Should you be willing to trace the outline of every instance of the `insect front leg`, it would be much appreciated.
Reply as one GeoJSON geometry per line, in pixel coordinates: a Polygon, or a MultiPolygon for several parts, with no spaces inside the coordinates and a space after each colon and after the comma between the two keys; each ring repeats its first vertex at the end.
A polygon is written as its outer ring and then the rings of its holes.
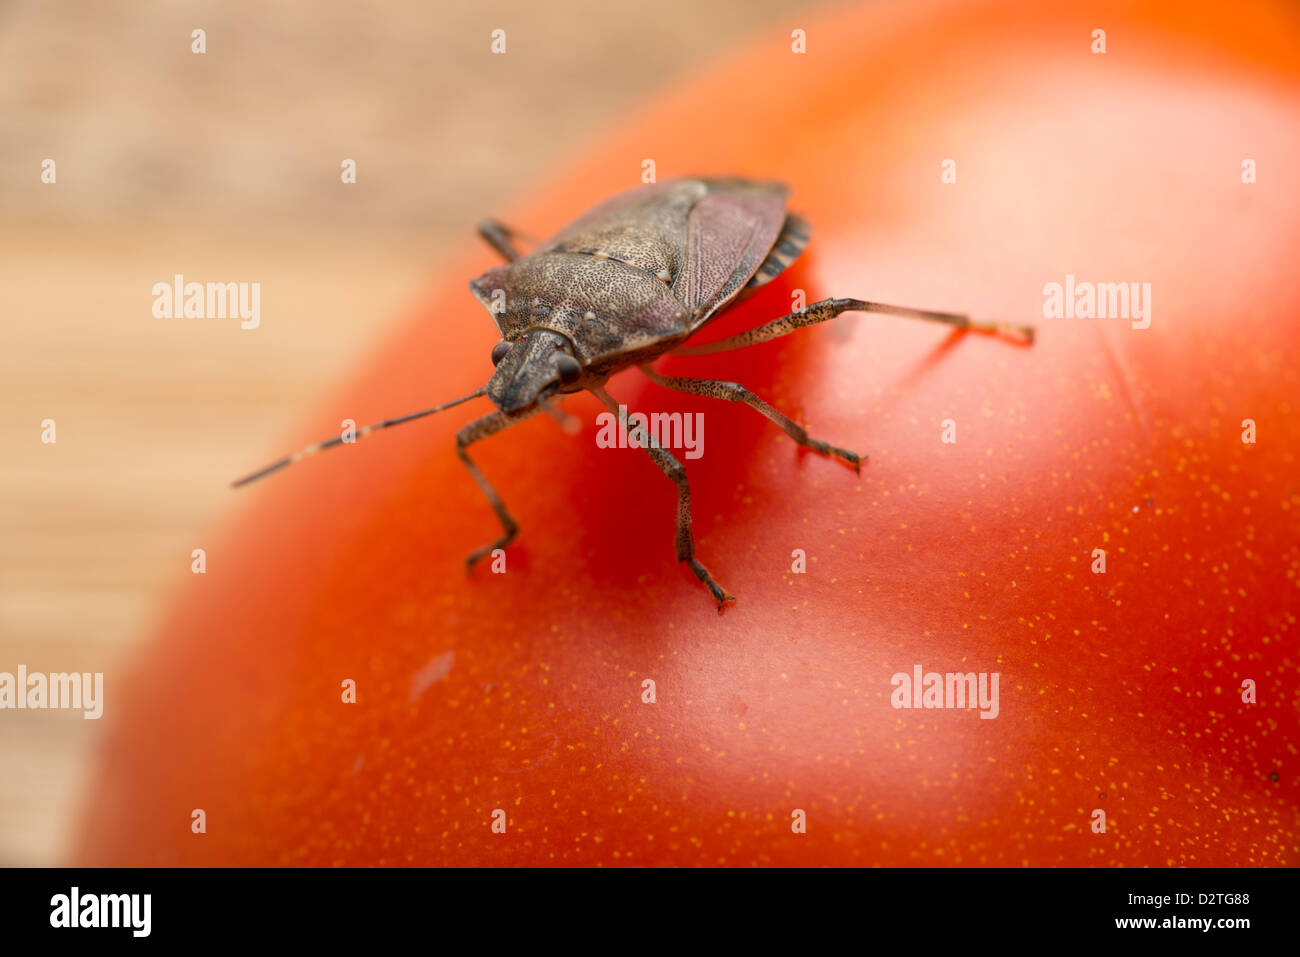
{"type": "MultiPolygon", "coordinates": [[[[695,556],[695,550],[690,503],[690,486],[684,467],[679,460],[638,427],[635,432],[638,443],[644,448],[652,460],[677,487],[678,501],[676,525],[676,547],[678,560],[688,563],[698,579],[706,586],[716,601],[721,612],[726,602],[735,600],[721,585],[714,580],[706,568],[695,556]]],[[[619,404],[601,387],[589,390],[600,399],[617,418],[620,412],[619,404]]]]}
{"type": "Polygon", "coordinates": [[[530,417],[539,410],[533,409],[511,417],[499,411],[473,421],[459,431],[456,439],[457,453],[494,510],[503,528],[503,535],[495,541],[472,552],[465,560],[468,569],[472,571],[474,564],[497,549],[507,547],[518,532],[518,525],[508,511],[503,501],[467,453],[466,448],[473,443],[530,417]]]}
{"type": "Polygon", "coordinates": [[[521,253],[511,240],[521,236],[518,232],[495,219],[489,218],[480,222],[477,227],[478,234],[508,262],[513,262],[521,257],[521,253]]]}
{"type": "Polygon", "coordinates": [[[666,388],[684,393],[731,401],[743,402],[762,414],[778,426],[796,442],[823,454],[836,456],[860,472],[860,465],[867,457],[848,450],[833,446],[821,440],[810,437],[805,429],[740,384],[728,381],[660,376],[648,363],[638,367],[651,381],[666,388]]]}
{"type": "Polygon", "coordinates": [[[713,342],[697,345],[687,345],[672,351],[674,355],[693,356],[722,352],[754,345],[781,337],[802,328],[824,322],[850,311],[882,313],[943,323],[965,330],[1008,337],[1020,342],[1033,343],[1034,329],[1028,326],[973,320],[969,315],[917,309],[845,298],[824,300],[808,305],[804,310],[788,314],[741,334],[713,342]]]}

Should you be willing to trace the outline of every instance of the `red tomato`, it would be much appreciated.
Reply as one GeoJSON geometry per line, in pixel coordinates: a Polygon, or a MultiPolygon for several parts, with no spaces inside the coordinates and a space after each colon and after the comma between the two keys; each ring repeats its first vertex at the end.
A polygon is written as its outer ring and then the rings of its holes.
{"type": "MultiPolygon", "coordinates": [[[[706,454],[689,464],[700,558],[740,600],[722,616],[673,552],[674,491],[641,451],[597,449],[594,399],[568,402],[585,426],[575,439],[544,415],[483,443],[476,457],[523,526],[504,574],[464,575],[461,556],[498,534],[493,515],[453,452],[453,433],[475,413],[468,406],[308,461],[248,492],[248,509],[179,606],[123,700],[77,861],[96,864],[1295,864],[1298,493],[1296,263],[1300,122],[1295,17],[1279,4],[1223,19],[1213,4],[1163,6],[874,4],[806,24],[808,53],[794,54],[782,29],[651,107],[506,217],[541,234],[637,179],[646,157],[660,176],[727,172],[788,180],[815,236],[799,264],[706,333],[720,337],[788,311],[794,289],[1037,322],[1041,336],[1031,349],[889,316],[850,318],[737,354],[666,361],[671,372],[739,380],[827,440],[871,454],[862,475],[798,448],[751,409],[663,392],[629,373],[609,388],[635,409],[705,412],[706,454]],[[999,673],[999,711],[894,709],[891,676],[924,671],[999,673]],[[1150,282],[1150,320],[1041,318],[1046,283],[1150,282]],[[206,811],[207,834],[190,833],[195,808],[206,811]],[[1095,28],[1106,29],[1108,52],[1091,53],[1095,28]],[[794,549],[807,552],[807,573],[791,572],[794,549]]],[[[367,422],[465,393],[487,380],[494,326],[464,286],[493,260],[473,245],[382,359],[302,426],[304,443],[344,417],[367,422]]]]}

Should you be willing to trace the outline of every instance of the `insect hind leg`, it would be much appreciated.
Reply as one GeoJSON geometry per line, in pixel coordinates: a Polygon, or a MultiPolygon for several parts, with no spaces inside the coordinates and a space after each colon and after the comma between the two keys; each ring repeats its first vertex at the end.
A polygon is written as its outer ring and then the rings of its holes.
{"type": "Polygon", "coordinates": [[[735,336],[698,345],[685,345],[672,351],[673,355],[692,356],[718,353],[754,345],[787,335],[799,329],[833,319],[846,311],[873,312],[942,323],[964,330],[1000,336],[1028,344],[1034,341],[1034,329],[1029,326],[975,320],[965,314],[924,310],[848,298],[822,300],[809,305],[803,310],[791,313],[735,336]]]}
{"type": "Polygon", "coordinates": [[[822,454],[837,457],[860,473],[861,464],[867,457],[846,449],[839,448],[819,439],[809,436],[805,429],[742,385],[729,381],[662,376],[648,365],[642,365],[638,368],[654,383],[675,391],[729,401],[743,402],[763,415],[779,427],[796,442],[822,454]]]}
{"type": "MultiPolygon", "coordinates": [[[[707,569],[695,556],[695,548],[693,536],[689,481],[682,463],[638,427],[637,441],[645,450],[652,460],[676,486],[678,495],[676,526],[676,548],[678,560],[687,563],[697,577],[711,593],[721,612],[727,602],[736,600],[711,575],[707,569]]],[[[617,418],[620,412],[619,404],[602,388],[592,388],[591,392],[596,395],[617,418]]]]}

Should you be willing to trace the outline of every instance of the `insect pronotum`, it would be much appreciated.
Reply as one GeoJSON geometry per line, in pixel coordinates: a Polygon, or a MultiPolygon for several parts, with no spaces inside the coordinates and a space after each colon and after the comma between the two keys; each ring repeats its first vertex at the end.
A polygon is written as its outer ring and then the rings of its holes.
{"type": "MultiPolygon", "coordinates": [[[[515,246],[516,232],[491,219],[479,224],[480,235],[507,260],[469,283],[472,291],[494,317],[502,337],[490,353],[495,370],[485,386],[451,402],[361,428],[356,437],[411,421],[486,395],[497,408],[459,430],[456,451],[501,522],[502,536],[468,555],[468,566],[513,542],[519,528],[501,498],[466,452],[469,446],[541,411],[565,418],[550,399],[586,389],[618,416],[618,403],[604,388],[609,376],[634,365],[656,384],[680,392],[745,403],[772,421],[796,442],[843,461],[857,471],[866,457],[809,436],[806,430],[737,382],[662,376],[651,365],[661,355],[698,356],[759,344],[850,311],[883,313],[944,323],[966,330],[1033,342],[1032,327],[971,320],[967,315],[908,308],[845,298],[823,300],[735,336],[704,344],[685,344],[719,312],[772,279],[800,255],[811,233],[803,218],[787,211],[785,185],[734,178],[678,179],[633,189],[594,208],[525,255],[515,246]]],[[[688,477],[680,460],[641,430],[637,442],[677,488],[676,552],[708,589],[720,610],[733,599],[695,556],[688,477]]],[[[338,436],[305,448],[233,483],[237,487],[251,483],[314,453],[342,443],[338,436]]]]}

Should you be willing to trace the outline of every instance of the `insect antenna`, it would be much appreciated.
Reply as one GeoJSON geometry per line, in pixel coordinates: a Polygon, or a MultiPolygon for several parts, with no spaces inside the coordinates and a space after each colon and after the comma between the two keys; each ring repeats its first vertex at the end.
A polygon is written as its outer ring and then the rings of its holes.
{"type": "MultiPolygon", "coordinates": [[[[340,435],[309,446],[231,483],[231,488],[237,488],[259,480],[294,463],[307,456],[343,443],[344,439],[340,435]]],[[[357,431],[356,438],[358,439],[372,432],[401,424],[448,409],[485,394],[487,387],[482,387],[469,394],[440,405],[417,412],[386,420],[366,426],[357,431]]]]}

